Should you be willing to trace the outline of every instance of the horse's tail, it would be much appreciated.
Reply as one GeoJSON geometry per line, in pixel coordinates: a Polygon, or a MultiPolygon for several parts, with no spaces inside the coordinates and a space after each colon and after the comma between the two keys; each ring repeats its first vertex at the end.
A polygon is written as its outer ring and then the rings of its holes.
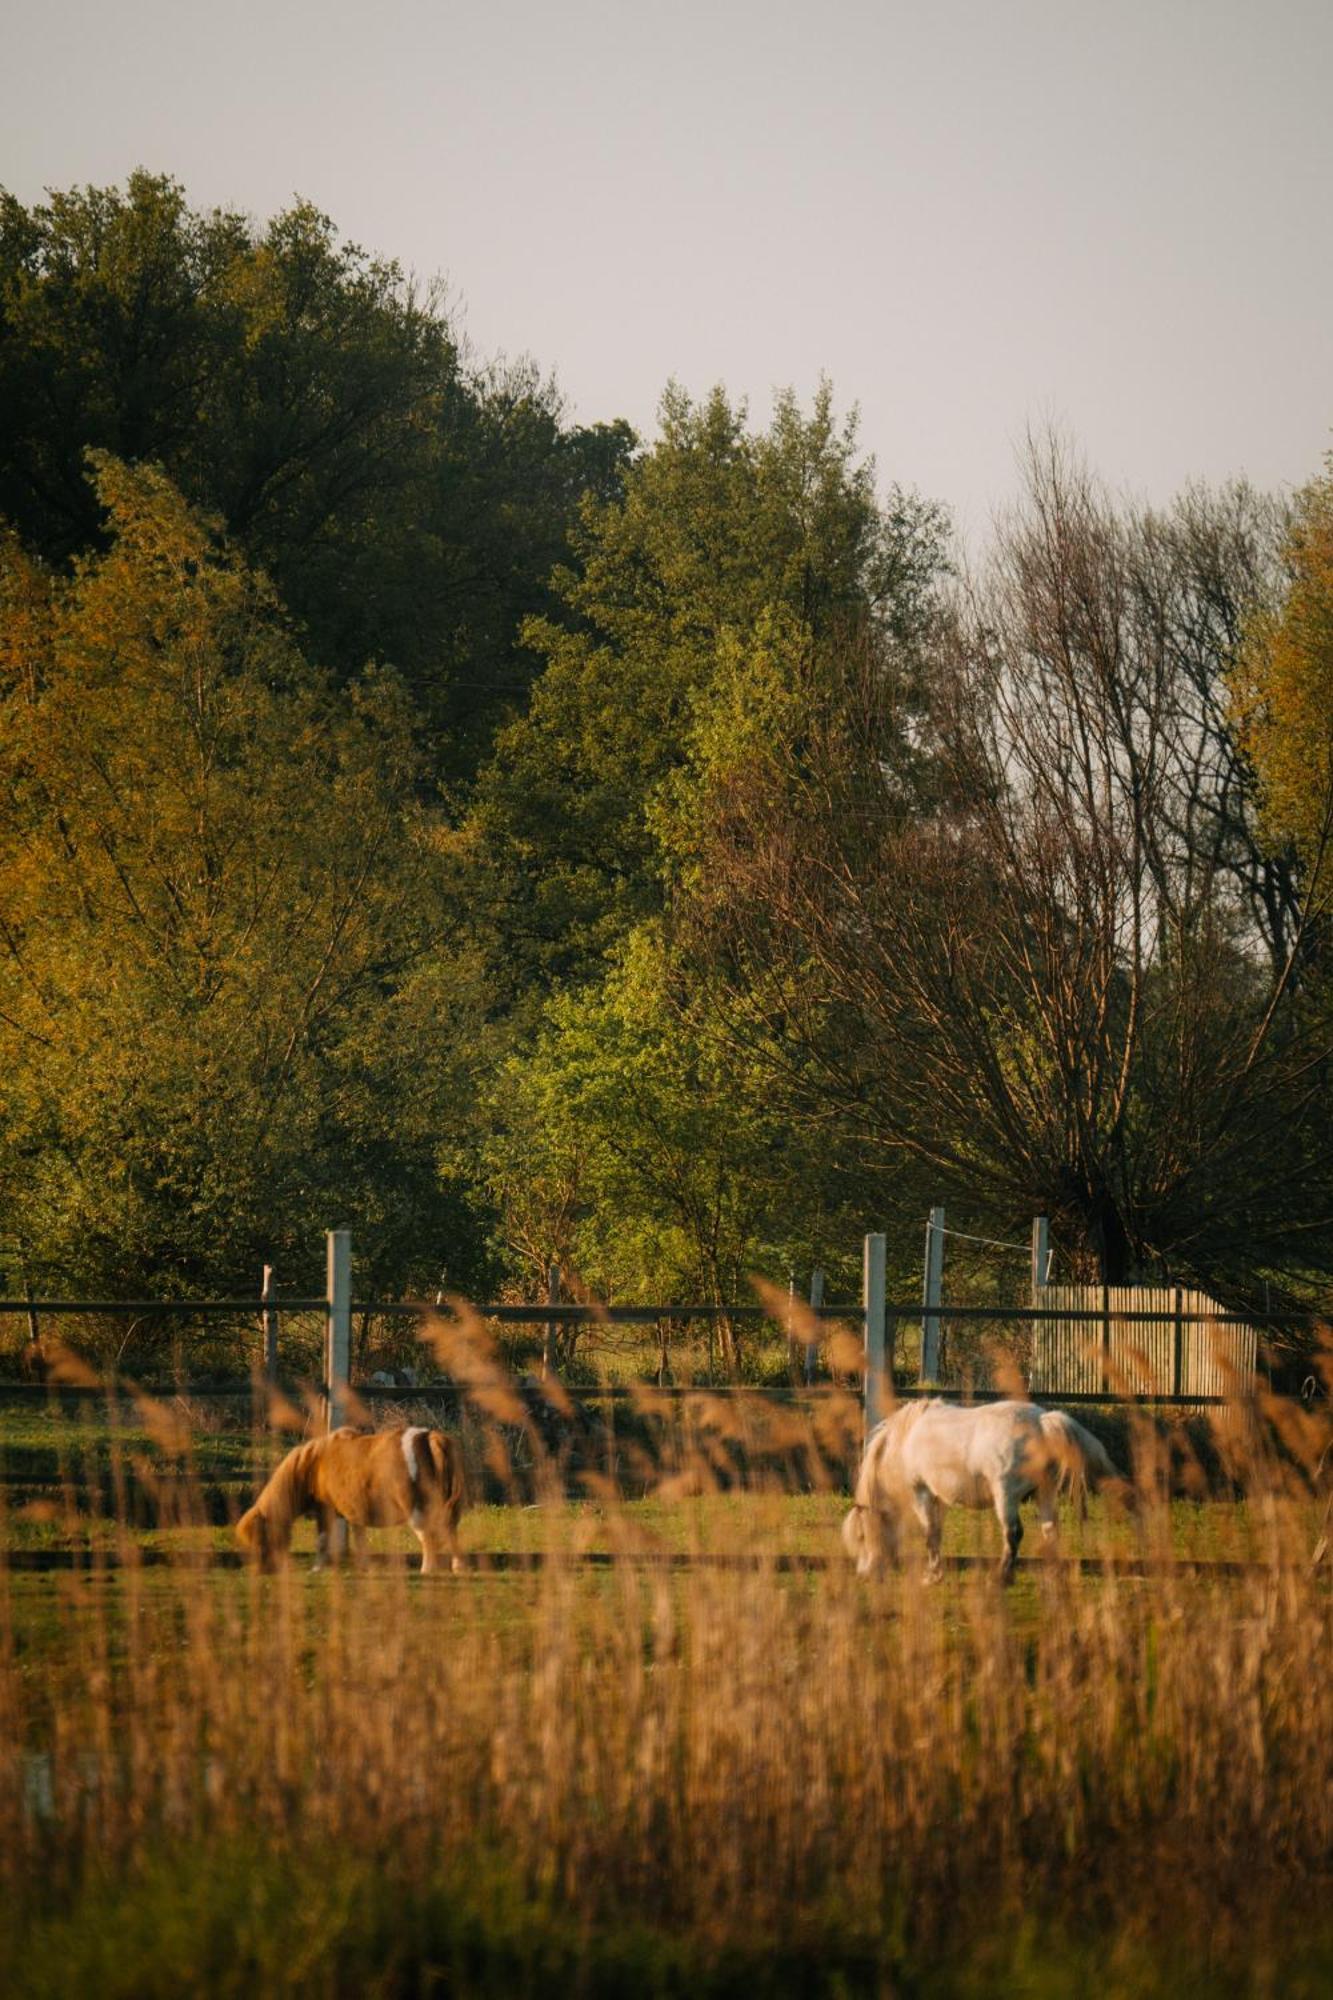
{"type": "Polygon", "coordinates": [[[1040,1423],[1043,1438],[1059,1471],[1059,1484],[1064,1488],[1091,1487],[1094,1491],[1105,1481],[1121,1481],[1121,1476],[1099,1439],[1066,1412],[1053,1410],[1042,1412],[1040,1423]]]}
{"type": "Polygon", "coordinates": [[[866,1550],[867,1542],[866,1509],[861,1503],[855,1503],[845,1517],[841,1525],[841,1536],[845,1549],[853,1561],[859,1564],[866,1550]]]}
{"type": "Polygon", "coordinates": [[[303,1512],[309,1498],[312,1464],[323,1440],[311,1440],[295,1447],[285,1455],[252,1506],[237,1523],[236,1534],[244,1550],[265,1567],[289,1545],[293,1522],[303,1512]]]}
{"type": "Polygon", "coordinates": [[[434,1484],[452,1523],[456,1523],[466,1503],[467,1495],[462,1451],[457,1441],[437,1430],[431,1430],[426,1434],[425,1444],[434,1484]]]}

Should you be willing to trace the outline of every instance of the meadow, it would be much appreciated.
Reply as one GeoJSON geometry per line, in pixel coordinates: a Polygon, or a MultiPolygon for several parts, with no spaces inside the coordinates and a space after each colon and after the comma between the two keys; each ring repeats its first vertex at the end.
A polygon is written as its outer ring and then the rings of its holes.
{"type": "Polygon", "coordinates": [[[869,1586],[852,1576],[837,1539],[858,1415],[852,1397],[779,1408],[742,1398],[644,1399],[616,1445],[561,1455],[498,1366],[476,1371],[463,1424],[479,1502],[463,1519],[464,1571],[422,1580],[410,1535],[379,1531],[363,1562],[312,1575],[308,1534],[275,1576],[240,1566],[227,1523],[301,1417],[288,1406],[271,1430],[157,1398],[29,1406],[0,1416],[9,1497],[0,1546],[0,1987],[12,1994],[780,1993],[1319,1994],[1333,1978],[1333,1603],[1328,1564],[1311,1565],[1325,1504],[1314,1483],[1330,1432],[1317,1407],[1218,1412],[1210,1456],[1142,1412],[1119,1435],[1137,1504],[1064,1508],[1059,1555],[1029,1554],[1009,1591],[997,1586],[998,1527],[988,1515],[949,1516],[944,1582],[926,1586],[916,1546],[904,1572],[869,1586]]]}

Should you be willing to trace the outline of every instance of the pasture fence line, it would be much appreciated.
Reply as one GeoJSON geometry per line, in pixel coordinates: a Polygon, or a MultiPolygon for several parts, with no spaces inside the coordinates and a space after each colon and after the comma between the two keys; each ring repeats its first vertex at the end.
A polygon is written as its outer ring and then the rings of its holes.
{"type": "MultiPolygon", "coordinates": [[[[794,1282],[786,1332],[790,1357],[794,1314],[805,1344],[788,1384],[706,1384],[708,1394],[758,1394],[792,1401],[849,1386],[816,1381],[820,1327],[839,1324],[859,1334],[864,1426],[868,1433],[893,1397],[930,1395],[985,1401],[1013,1391],[1020,1379],[1029,1393],[1074,1402],[1128,1402],[1196,1407],[1229,1402],[1253,1389],[1259,1360],[1259,1328],[1253,1319],[1225,1311],[1205,1293],[1180,1287],[1034,1286],[1028,1305],[953,1305],[939,1296],[936,1264],[922,1300],[894,1303],[887,1295],[887,1238],[874,1232],[864,1237],[860,1303],[826,1303],[822,1270],[812,1274],[808,1302],[796,1306],[794,1282]],[[907,1381],[908,1352],[898,1352],[902,1330],[916,1324],[923,1335],[916,1382],[907,1381]],[[939,1378],[951,1328],[962,1329],[965,1364],[952,1359],[949,1380],[939,1378]]],[[[31,1297],[0,1299],[0,1317],[24,1315],[30,1328],[56,1316],[235,1318],[259,1329],[261,1359],[257,1387],[277,1384],[280,1320],[285,1315],[314,1315],[323,1321],[322,1373],[313,1383],[330,1429],[347,1418],[350,1396],[367,1401],[402,1391],[353,1378],[351,1329],[355,1316],[427,1318],[450,1310],[443,1299],[355,1299],[351,1232],[342,1228],[326,1233],[326,1289],[320,1297],[282,1297],[267,1264],[256,1296],[224,1299],[88,1300],[31,1297]]],[[[577,1326],[658,1327],[671,1320],[774,1322],[775,1307],[757,1301],[629,1304],[560,1299],[553,1269],[544,1299],[468,1304],[483,1321],[542,1328],[542,1373],[550,1371],[556,1331],[577,1326]]],[[[635,1389],[606,1382],[578,1387],[586,1401],[612,1400],[635,1389]]],[[[1266,1313],[1262,1321],[1269,1331],[1312,1324],[1309,1313],[1266,1313]]],[[[654,1392],[675,1397],[699,1393],[704,1385],[657,1382],[654,1392]]],[[[449,1394],[447,1378],[410,1384],[414,1396],[449,1394]]],[[[1047,1245],[1034,1231],[1033,1276],[1045,1269],[1047,1245]]],[[[190,1395],[236,1395],[235,1389],[183,1385],[190,1395]]],[[[43,1383],[13,1383],[3,1393],[45,1393],[43,1383]]]]}

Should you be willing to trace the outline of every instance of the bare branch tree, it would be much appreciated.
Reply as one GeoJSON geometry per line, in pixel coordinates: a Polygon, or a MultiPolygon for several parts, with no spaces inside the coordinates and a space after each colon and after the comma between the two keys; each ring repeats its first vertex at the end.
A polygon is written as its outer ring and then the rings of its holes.
{"type": "Polygon", "coordinates": [[[1249,602],[1272,584],[1275,515],[1247,496],[1192,496],[1167,518],[1113,509],[1056,442],[1032,447],[1026,503],[1007,525],[987,577],[959,590],[931,636],[927,703],[913,710],[922,665],[873,632],[811,660],[802,729],[775,763],[715,769],[703,788],[707,883],[686,922],[721,981],[732,1031],[767,1049],[777,1074],[866,1144],[929,1165],[934,1182],[1006,1214],[1042,1208],[1110,1283],[1152,1263],[1225,1276],[1309,1253],[1311,1214],[1333,1220],[1330,1152],[1321,1132],[1328,1049],[1300,977],[1311,929],[1291,857],[1265,854],[1256,829],[1252,783],[1228,727],[1225,674],[1249,602]]]}

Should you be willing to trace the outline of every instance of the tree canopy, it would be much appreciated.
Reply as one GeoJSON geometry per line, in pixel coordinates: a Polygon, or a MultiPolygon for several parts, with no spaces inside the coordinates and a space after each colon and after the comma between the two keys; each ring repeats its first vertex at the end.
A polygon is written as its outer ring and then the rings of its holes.
{"type": "Polygon", "coordinates": [[[192,208],[174,180],[141,171],[125,185],[0,204],[0,1233],[71,1286],[169,1290],[247,1282],[262,1260],[300,1269],[328,1225],[351,1220],[373,1284],[530,1284],[552,1259],[595,1291],[734,1297],[749,1267],[839,1269],[866,1226],[887,1222],[912,1260],[921,1217],[941,1198],[1010,1238],[1041,1210],[1076,1269],[1311,1289],[1333,1272],[1328,848],[1333,822],[1333,473],[1284,506],[1238,485],[1151,510],[1110,499],[1056,441],[1033,444],[1025,492],[975,575],[960,562],[941,507],[881,478],[825,383],[807,406],[784,392],[763,424],[720,386],[700,398],[669,384],[649,443],[616,420],[576,425],[536,363],[483,363],[460,337],[445,294],[358,247],[304,200],[268,221],[192,208]]]}
{"type": "Polygon", "coordinates": [[[0,572],[3,678],[0,682],[0,947],[6,972],[0,1020],[0,1161],[7,1225],[39,1263],[96,1285],[238,1283],[266,1256],[304,1263],[330,1215],[355,1212],[370,1269],[400,1270],[409,1236],[432,1219],[437,1242],[450,1202],[436,1165],[439,1102],[416,1065],[432,951],[444,922],[428,817],[412,804],[420,757],[402,682],[379,669],[340,689],[306,663],[269,588],[162,475],[99,457],[94,483],[109,524],[109,545],[59,578],[9,543],[0,572]]]}
{"type": "Polygon", "coordinates": [[[350,678],[373,656],[397,667],[433,737],[432,760],[453,777],[468,776],[498,720],[527,690],[532,662],[517,640],[521,618],[547,606],[545,577],[566,552],[569,518],[581,492],[614,492],[633,437],[625,424],[569,429],[555,389],[530,365],[472,366],[437,289],[414,286],[397,266],[340,239],[330,218],[302,200],[260,228],[237,211],[194,212],[173,180],[138,171],[123,189],[71,189],[29,209],[0,193],[0,511],[32,549],[59,566],[100,544],[107,532],[96,493],[84,478],[84,452],[99,447],[130,463],[160,463],[190,502],[220,515],[250,562],[266,571],[322,667],[350,678]]]}
{"type": "Polygon", "coordinates": [[[1292,842],[1324,906],[1329,897],[1328,850],[1333,831],[1333,463],[1329,471],[1299,494],[1283,549],[1290,584],[1279,602],[1256,604],[1233,676],[1236,713],[1243,742],[1259,777],[1264,815],[1275,843],[1292,842]]]}
{"type": "Polygon", "coordinates": [[[876,497],[873,464],[857,457],[855,419],[838,424],[827,384],[806,417],[790,394],[779,398],[769,430],[756,433],[720,388],[698,404],[673,386],[662,401],[660,439],[627,470],[621,496],[584,500],[574,541],[577,562],[553,578],[563,615],[527,621],[523,641],[545,661],[527,709],[502,732],[478,783],[474,825],[491,865],[491,891],[505,903],[505,951],[552,979],[576,976],[640,919],[663,908],[671,865],[656,819],[686,762],[689,738],[709,709],[734,651],[777,622],[820,647],[868,620],[890,631],[911,626],[942,557],[943,521],[940,511],[896,490],[882,506],[876,497]]]}

